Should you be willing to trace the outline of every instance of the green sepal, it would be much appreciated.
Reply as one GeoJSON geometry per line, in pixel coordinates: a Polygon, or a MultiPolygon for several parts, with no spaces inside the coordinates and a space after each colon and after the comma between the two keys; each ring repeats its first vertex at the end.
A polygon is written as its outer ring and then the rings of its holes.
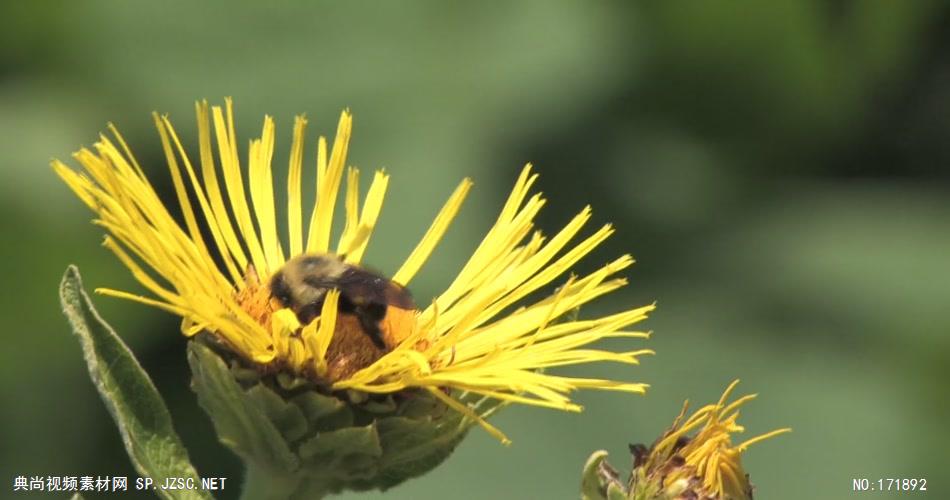
{"type": "Polygon", "coordinates": [[[256,462],[259,466],[285,473],[291,473],[299,467],[299,460],[289,448],[282,434],[258,402],[264,398],[248,394],[237,381],[225,362],[208,347],[192,340],[188,347],[188,361],[192,371],[192,387],[198,397],[199,404],[211,418],[219,439],[223,444],[247,461],[256,462]]]}
{"type": "Polygon", "coordinates": [[[620,484],[612,482],[608,484],[607,488],[606,493],[607,500],[628,500],[628,494],[620,484]]]}
{"type": "MultiPolygon", "coordinates": [[[[350,391],[331,393],[312,382],[282,373],[254,370],[231,354],[220,349],[207,337],[200,336],[189,344],[189,359],[193,372],[193,388],[198,394],[199,402],[210,416],[222,442],[244,459],[249,471],[245,496],[267,494],[269,498],[316,498],[347,489],[354,490],[387,489],[429,471],[447,458],[474,423],[424,391],[409,391],[388,395],[375,395],[350,391]]],[[[488,415],[498,405],[494,401],[482,400],[473,408],[481,415],[488,415]]],[[[471,396],[463,395],[459,398],[466,403],[476,403],[471,396]]]]}
{"type": "Polygon", "coordinates": [[[393,417],[377,422],[377,429],[384,449],[390,450],[381,461],[378,481],[384,489],[394,486],[407,478],[419,475],[419,471],[429,471],[447,458],[465,435],[466,424],[459,414],[452,412],[452,416],[445,422],[436,424],[430,419],[415,420],[403,417],[393,417]]]}
{"type": "Polygon", "coordinates": [[[300,408],[284,400],[273,391],[260,384],[247,389],[247,396],[253,400],[264,412],[267,417],[281,433],[286,441],[295,441],[305,436],[307,431],[308,423],[300,408]]]}
{"type": "Polygon", "coordinates": [[[315,432],[324,432],[353,425],[353,414],[341,400],[334,397],[327,396],[314,391],[309,391],[296,396],[292,400],[302,411],[311,429],[315,432]]]}
{"type": "Polygon", "coordinates": [[[361,456],[377,458],[383,453],[376,430],[371,425],[363,427],[348,427],[331,431],[322,432],[302,443],[298,449],[299,456],[307,463],[326,469],[338,468],[341,463],[350,460],[357,460],[361,456]]]}
{"type": "Polygon", "coordinates": [[[608,452],[600,450],[595,452],[589,457],[584,466],[582,471],[581,490],[581,498],[584,500],[606,500],[606,488],[602,480],[600,473],[600,467],[602,462],[606,459],[608,452]]]}
{"type": "Polygon", "coordinates": [[[665,474],[648,475],[642,465],[634,468],[627,479],[622,479],[619,473],[607,461],[608,453],[602,449],[593,453],[588,459],[583,468],[581,484],[581,499],[586,500],[675,500],[685,498],[700,498],[695,496],[688,496],[682,495],[687,488],[695,485],[678,483],[664,486],[665,474]]]}
{"type": "MultiPolygon", "coordinates": [[[[198,475],[190,462],[187,451],[173,428],[170,414],[154,384],[126,345],[113,330],[97,313],[83,288],[78,268],[71,266],[65,272],[59,291],[63,311],[80,342],[92,381],[120,431],[127,452],[136,471],[143,476],[151,477],[157,484],[162,484],[166,478],[189,478],[199,485],[198,475]]],[[[165,499],[203,499],[212,498],[208,492],[187,490],[165,491],[159,489],[154,492],[165,499]]]]}

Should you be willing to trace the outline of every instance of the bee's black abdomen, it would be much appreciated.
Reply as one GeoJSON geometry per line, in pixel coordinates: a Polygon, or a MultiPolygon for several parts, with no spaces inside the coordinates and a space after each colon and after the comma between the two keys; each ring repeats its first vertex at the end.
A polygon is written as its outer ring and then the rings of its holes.
{"type": "Polygon", "coordinates": [[[360,306],[360,311],[361,316],[366,316],[376,321],[380,321],[385,317],[387,310],[386,304],[380,303],[371,303],[360,306]]]}
{"type": "Polygon", "coordinates": [[[402,309],[412,310],[416,308],[413,298],[407,289],[393,282],[387,282],[384,293],[386,303],[402,309]]]}

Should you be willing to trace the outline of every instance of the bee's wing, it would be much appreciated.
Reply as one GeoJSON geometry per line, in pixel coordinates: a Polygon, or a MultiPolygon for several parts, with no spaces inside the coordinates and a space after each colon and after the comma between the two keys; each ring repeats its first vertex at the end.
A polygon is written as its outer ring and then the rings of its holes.
{"type": "Polygon", "coordinates": [[[414,309],[415,305],[408,290],[385,278],[363,269],[351,268],[340,276],[335,286],[355,304],[360,305],[367,305],[372,304],[386,306],[390,305],[404,309],[414,309]]]}

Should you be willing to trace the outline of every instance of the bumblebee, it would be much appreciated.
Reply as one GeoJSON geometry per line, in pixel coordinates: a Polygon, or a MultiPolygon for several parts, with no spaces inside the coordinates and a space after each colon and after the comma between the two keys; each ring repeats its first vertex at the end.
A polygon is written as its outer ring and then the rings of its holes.
{"type": "Polygon", "coordinates": [[[381,324],[390,307],[408,310],[416,309],[409,291],[400,285],[376,273],[353,264],[346,263],[339,257],[333,255],[303,254],[288,261],[270,280],[270,294],[283,306],[293,310],[301,324],[307,325],[320,315],[326,295],[332,288],[340,292],[338,307],[340,313],[356,316],[362,330],[371,340],[376,347],[382,350],[386,350],[381,324]]]}

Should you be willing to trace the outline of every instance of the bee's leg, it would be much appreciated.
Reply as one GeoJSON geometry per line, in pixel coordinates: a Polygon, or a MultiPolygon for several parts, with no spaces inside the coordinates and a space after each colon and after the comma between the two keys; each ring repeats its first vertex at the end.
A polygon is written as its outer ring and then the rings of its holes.
{"type": "Polygon", "coordinates": [[[304,326],[308,325],[321,314],[324,302],[323,299],[319,301],[315,302],[298,307],[293,310],[296,314],[298,321],[304,326]]]}
{"type": "Polygon", "coordinates": [[[386,305],[375,303],[369,303],[355,307],[355,312],[365,333],[368,335],[376,347],[385,351],[386,347],[379,324],[386,314],[386,305]]]}
{"type": "Polygon", "coordinates": [[[374,302],[359,302],[352,300],[346,293],[340,296],[339,308],[340,312],[352,314],[356,316],[362,329],[371,340],[376,347],[382,350],[386,349],[379,323],[385,316],[387,308],[385,304],[374,302]]]}

